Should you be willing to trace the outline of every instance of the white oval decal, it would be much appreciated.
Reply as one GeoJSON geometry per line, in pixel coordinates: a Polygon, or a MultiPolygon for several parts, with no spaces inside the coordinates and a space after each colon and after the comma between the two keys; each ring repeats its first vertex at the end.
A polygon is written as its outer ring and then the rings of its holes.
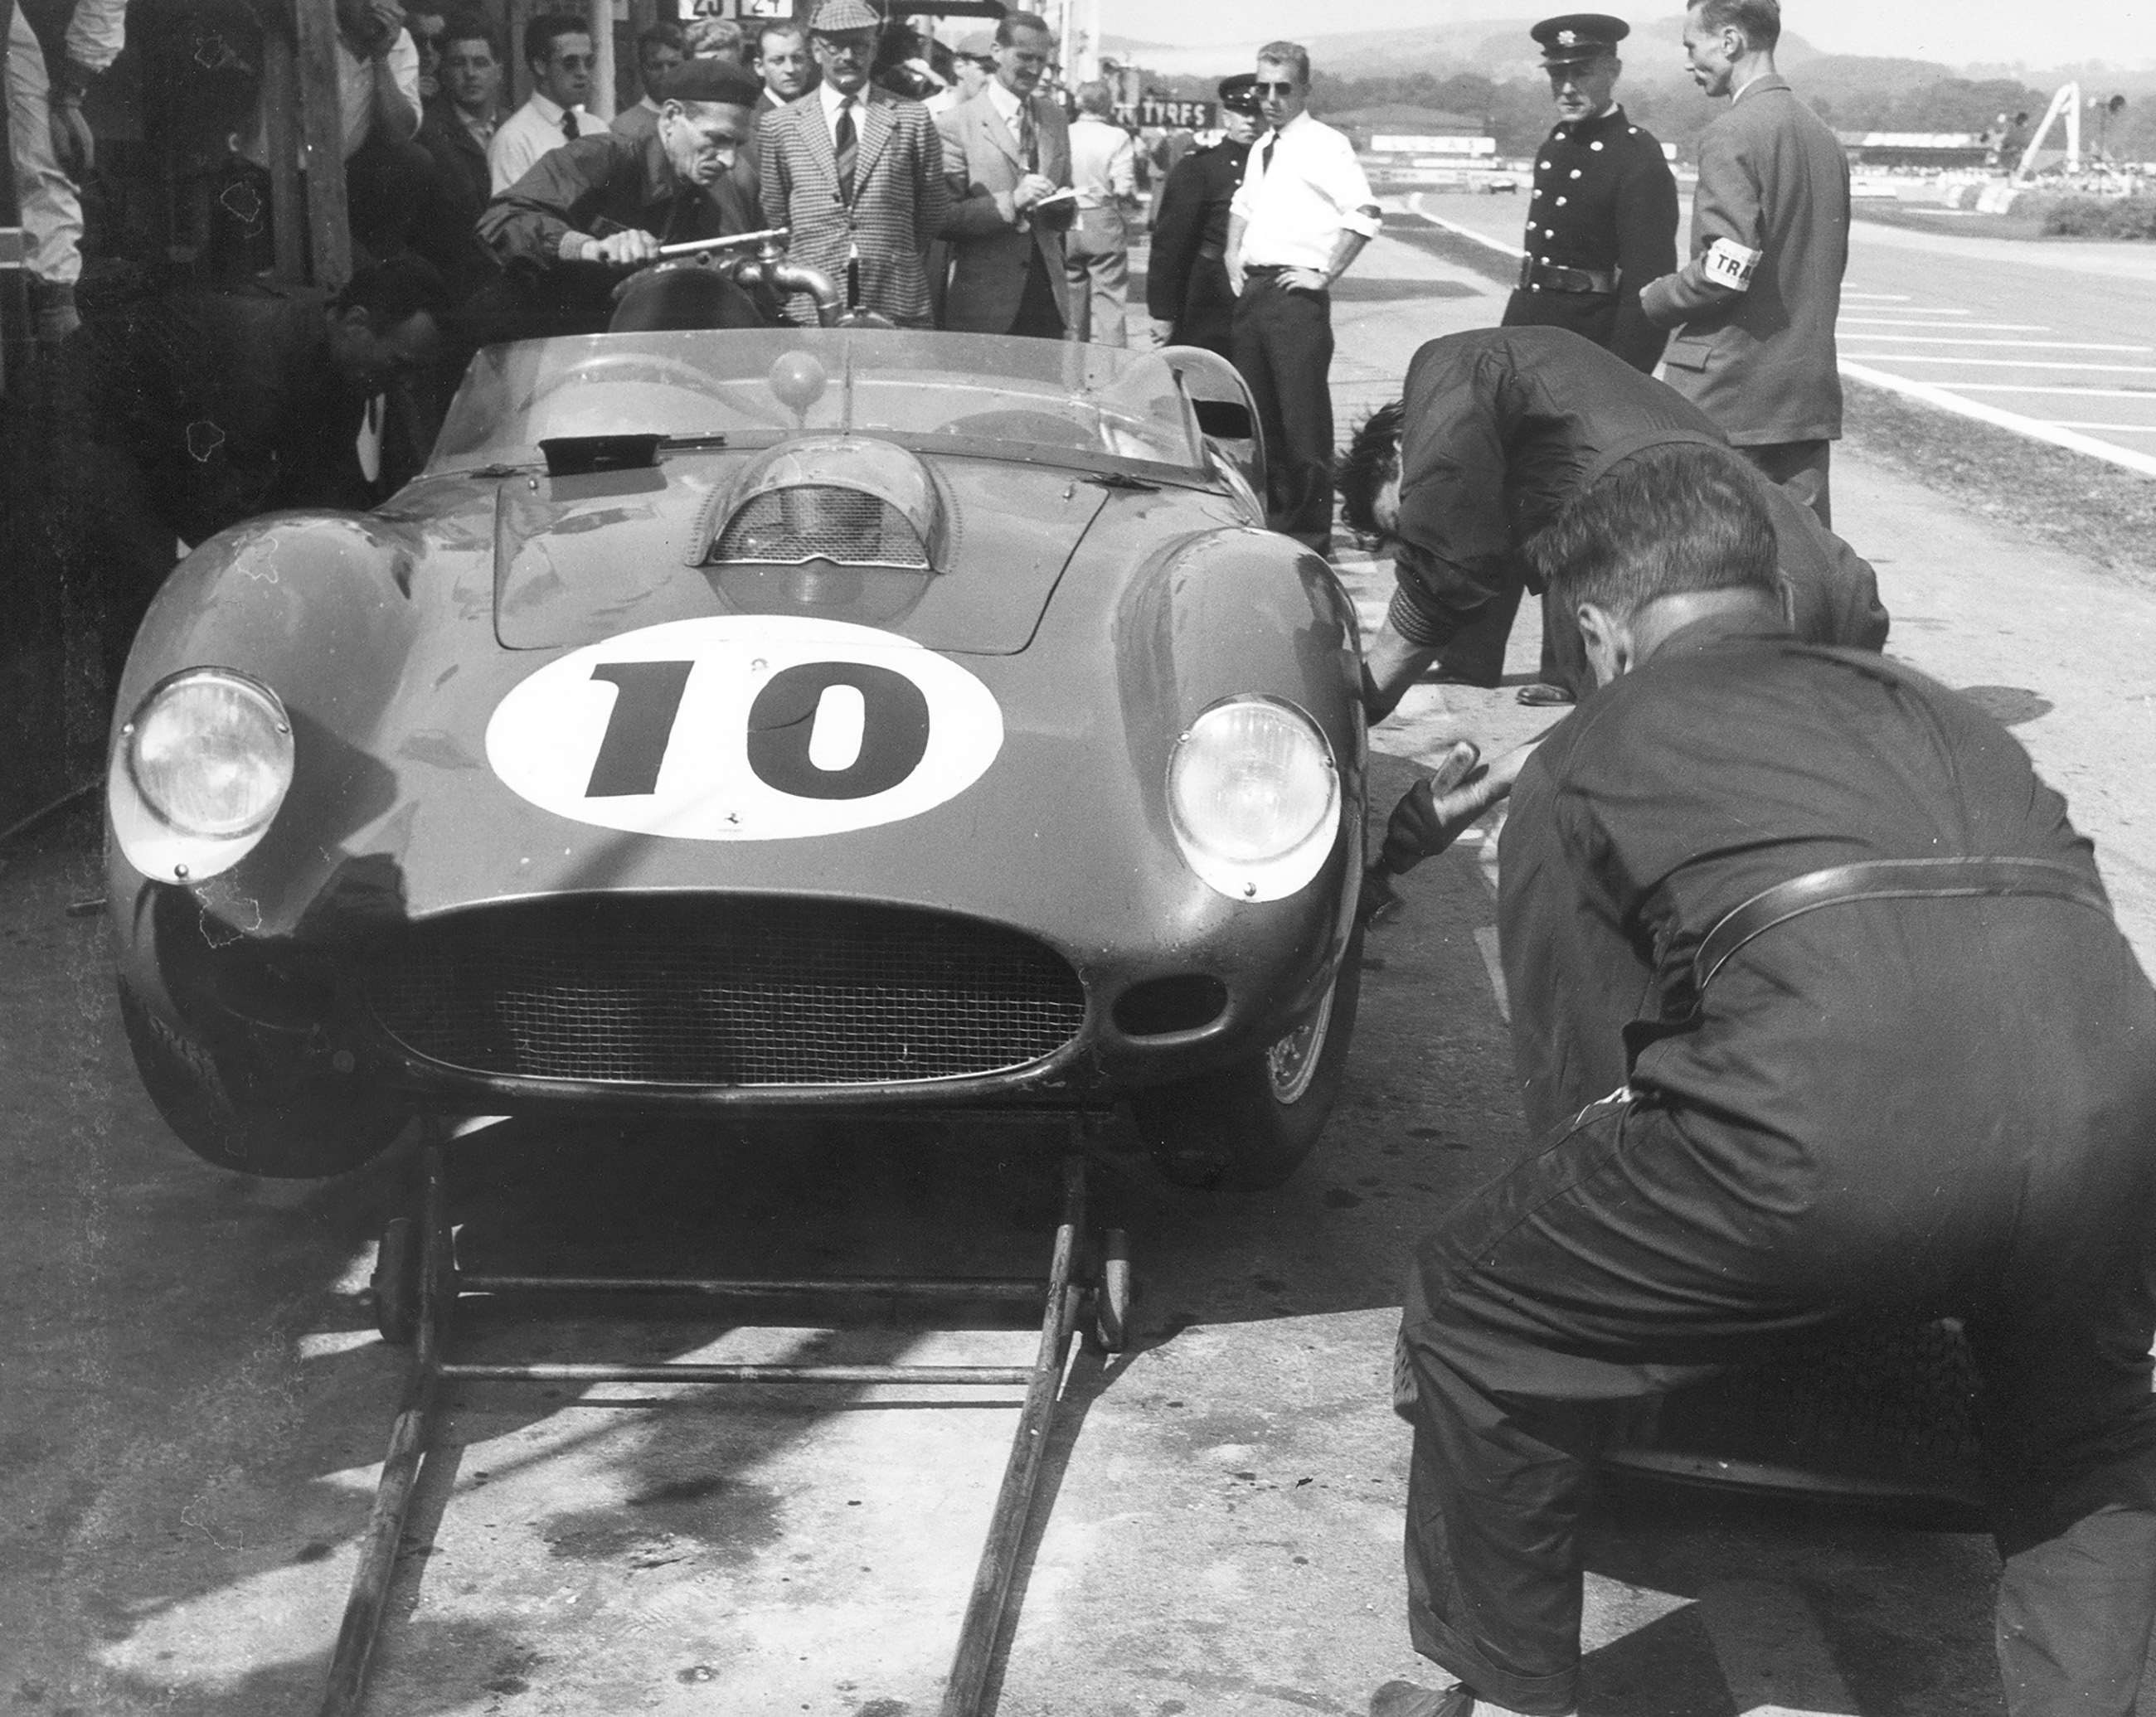
{"type": "Polygon", "coordinates": [[[834,834],[906,819],[948,801],[977,782],[999,753],[1004,733],[1000,710],[989,689],[963,667],[911,640],[870,628],[804,617],[713,617],[656,625],[577,649],[540,668],[502,699],[486,729],[486,755],[497,776],[521,797],[557,815],[601,827],[692,840],[773,840],[834,834]]]}

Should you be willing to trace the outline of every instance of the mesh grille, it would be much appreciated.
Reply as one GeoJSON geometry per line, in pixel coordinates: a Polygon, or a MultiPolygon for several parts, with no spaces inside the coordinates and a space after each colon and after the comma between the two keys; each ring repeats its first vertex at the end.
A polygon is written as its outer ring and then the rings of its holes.
{"type": "Polygon", "coordinates": [[[368,970],[367,1000],[382,1027],[422,1056],[476,1072],[531,1078],[666,1086],[823,1085],[918,1081],[1009,1070],[1049,1056],[1075,1037],[1085,1018],[1085,993],[1074,971],[1053,951],[1018,932],[949,915],[864,905],[696,896],[538,902],[467,913],[412,930],[382,952],[368,970]]]}
{"type": "Polygon", "coordinates": [[[741,507],[722,532],[711,557],[716,562],[773,562],[786,564],[820,558],[836,563],[925,570],[929,565],[924,546],[903,513],[877,497],[854,489],[827,485],[800,485],[757,495],[741,507]]]}

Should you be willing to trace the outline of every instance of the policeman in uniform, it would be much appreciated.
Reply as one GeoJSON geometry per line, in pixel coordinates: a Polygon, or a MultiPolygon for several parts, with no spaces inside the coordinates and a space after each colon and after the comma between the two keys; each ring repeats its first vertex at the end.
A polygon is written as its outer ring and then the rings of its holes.
{"type": "Polygon", "coordinates": [[[1222,79],[1218,87],[1225,135],[1213,146],[1186,153],[1168,173],[1154,223],[1147,273],[1147,310],[1161,343],[1197,345],[1229,358],[1229,333],[1235,300],[1223,264],[1230,205],[1251,146],[1264,128],[1251,73],[1222,79]]]}
{"type": "Polygon", "coordinates": [[[1537,154],[1520,280],[1502,317],[1503,325],[1556,325],[1570,329],[1610,351],[1643,373],[1651,373],[1661,355],[1666,335],[1647,320],[1640,304],[1640,289],[1674,269],[1679,212],[1676,182],[1657,140],[1628,119],[1611,95],[1622,66],[1614,49],[1630,27],[1614,16],[1586,13],[1552,18],[1533,26],[1561,118],[1537,154]]]}

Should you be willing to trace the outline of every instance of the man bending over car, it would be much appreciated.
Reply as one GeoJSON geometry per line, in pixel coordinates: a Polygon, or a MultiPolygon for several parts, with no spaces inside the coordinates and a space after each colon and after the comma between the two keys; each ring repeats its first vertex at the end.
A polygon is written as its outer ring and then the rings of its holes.
{"type": "MultiPolygon", "coordinates": [[[[1389,711],[1417,674],[1440,659],[1452,678],[1495,686],[1502,671],[1507,640],[1522,589],[1542,588],[1526,553],[1530,539],[1578,492],[1620,461],[1646,447],[1678,442],[1726,448],[1728,438],[1689,401],[1583,336],[1559,327],[1522,326],[1471,331],[1430,341],[1414,354],[1399,403],[1380,408],[1358,430],[1337,475],[1348,525],[1394,545],[1398,587],[1387,622],[1368,649],[1378,716],[1389,711]]],[[[1779,569],[1798,634],[1810,642],[1879,649],[1889,629],[1871,568],[1799,505],[1771,491],[1765,497],[1776,540],[1779,569]]],[[[1542,682],[1520,692],[1522,703],[1569,704],[1593,684],[1576,628],[1546,603],[1542,682]]]]}
{"type": "MultiPolygon", "coordinates": [[[[755,231],[757,215],[731,172],[751,132],[751,111],[760,89],[752,75],[735,62],[697,58],[669,73],[656,125],[648,136],[603,131],[578,138],[549,151],[511,186],[495,197],[479,217],[478,234],[505,267],[505,279],[483,293],[468,313],[479,341],[603,331],[614,312],[616,291],[629,270],[657,259],[662,246],[755,231]]],[[[764,323],[747,295],[730,288],[729,315],[711,325],[755,327],[764,323]]]]}
{"type": "MultiPolygon", "coordinates": [[[[1517,1073],[1537,1152],[1459,1207],[1416,1249],[1401,1334],[1414,1401],[1406,1567],[1414,1647],[1459,1679],[1443,1693],[1390,1683],[1372,1701],[1376,1717],[1558,1717],[1578,1709],[1583,1484],[1611,1411],[1772,1354],[1779,1344],[1886,1315],[1959,1316],[1978,1366],[1991,1528],[2005,1563],[1996,1606],[1996,1648],[2012,1717],[2130,1717],[2156,1612],[2156,1415],[2148,1351],[2156,1330],[2156,996],[2115,924],[2088,843],[2009,732],[1959,695],[1878,654],[1807,643],[1787,623],[1769,494],[1733,453],[1690,443],[1647,449],[1585,489],[1537,542],[1536,564],[1580,635],[1596,688],[1520,767],[1501,848],[1500,935],[1517,1073]]],[[[1423,844],[1439,849],[1491,796],[1473,786],[1436,802],[1423,844]]]]}

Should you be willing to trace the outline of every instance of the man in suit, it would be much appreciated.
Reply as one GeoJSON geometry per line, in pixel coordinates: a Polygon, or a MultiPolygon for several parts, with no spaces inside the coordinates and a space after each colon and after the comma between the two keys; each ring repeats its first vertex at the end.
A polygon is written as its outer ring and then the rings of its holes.
{"type": "Polygon", "coordinates": [[[1511,295],[1502,320],[1506,326],[1552,325],[1569,328],[1650,375],[1662,354],[1666,335],[1646,320],[1638,300],[1640,289],[1676,267],[1677,195],[1673,175],[1654,136],[1630,122],[1613,94],[1622,68],[1616,45],[1630,31],[1625,20],[1604,14],[1578,13],[1548,18],[1533,27],[1560,120],[1537,152],[1519,286],[1511,295]]]}
{"type": "Polygon", "coordinates": [[[517,182],[547,153],[567,141],[608,131],[607,121],[590,113],[584,105],[591,95],[595,57],[588,22],[580,18],[562,14],[540,14],[526,23],[524,39],[526,58],[535,83],[530,97],[496,131],[489,148],[490,188],[497,196],[517,182]]]}
{"type": "Polygon", "coordinates": [[[1643,290],[1641,308],[1655,325],[1676,331],[1664,356],[1664,379],[1705,411],[1769,479],[1784,484],[1830,525],[1830,454],[1842,427],[1835,331],[1850,226],[1849,168],[1841,146],[1774,69],[1780,23],[1779,0],[1691,0],[1683,34],[1694,81],[1707,95],[1731,97],[1731,106],[1702,134],[1689,263],[1643,290]]]}
{"type": "Polygon", "coordinates": [[[940,120],[953,202],[942,228],[953,259],[944,323],[952,331],[1065,338],[1072,321],[1067,301],[1064,236],[1075,217],[1067,122],[1058,105],[1035,93],[1056,46],[1045,18],[1014,10],[1000,20],[995,33],[996,74],[979,95],[950,110],[940,120]]]}
{"type": "Polygon", "coordinates": [[[1252,144],[1263,128],[1253,74],[1241,74],[1218,85],[1224,134],[1216,144],[1186,153],[1168,172],[1156,214],[1147,274],[1147,307],[1158,342],[1201,346],[1233,361],[1229,337],[1235,297],[1227,281],[1224,259],[1230,206],[1252,144]]]}
{"type": "MultiPolygon", "coordinates": [[[[479,233],[506,267],[506,279],[469,312],[482,341],[602,331],[608,326],[623,270],[650,261],[663,245],[754,231],[758,218],[731,177],[732,164],[748,138],[757,80],[736,62],[692,59],[670,74],[656,133],[639,143],[607,131],[567,143],[542,156],[516,185],[493,199],[480,218],[479,233]]],[[[758,320],[744,310],[743,326],[758,320]]]]}
{"type": "Polygon", "coordinates": [[[869,83],[880,21],[866,0],[824,0],[814,17],[809,41],[822,79],[815,93],[766,115],[757,129],[764,224],[791,228],[790,258],[828,274],[839,285],[850,308],[871,311],[906,327],[932,325],[925,255],[944,218],[947,199],[941,139],[924,107],[869,83]]]}

